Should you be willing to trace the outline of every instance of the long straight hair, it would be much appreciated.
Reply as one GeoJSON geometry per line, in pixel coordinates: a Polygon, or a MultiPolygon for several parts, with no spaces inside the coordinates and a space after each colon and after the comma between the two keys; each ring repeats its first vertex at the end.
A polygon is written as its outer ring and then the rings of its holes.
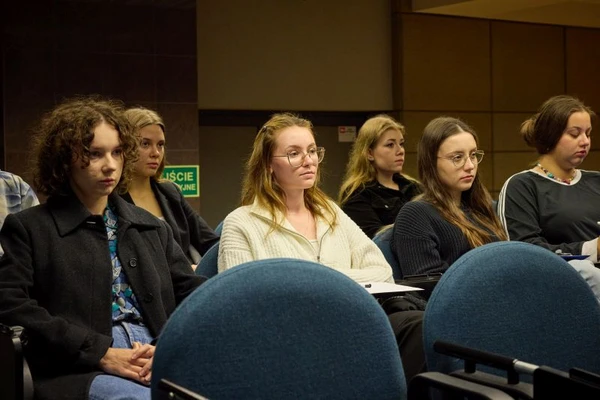
{"type": "MultiPolygon", "coordinates": [[[[255,138],[252,152],[246,164],[241,199],[241,205],[251,205],[256,199],[260,205],[268,210],[273,218],[271,228],[274,229],[280,225],[287,208],[285,202],[285,193],[270,171],[270,166],[278,135],[283,129],[295,126],[308,129],[314,137],[313,127],[310,121],[290,113],[279,113],[273,115],[261,128],[255,138]]],[[[329,198],[318,186],[320,179],[321,166],[319,164],[314,185],[310,188],[304,190],[304,201],[306,206],[313,215],[325,219],[333,229],[337,221],[337,214],[329,202],[329,198]]]]}
{"type": "MultiPolygon", "coordinates": [[[[377,171],[373,163],[368,160],[369,150],[373,149],[378,141],[384,133],[391,129],[399,131],[405,137],[405,127],[389,115],[383,114],[379,114],[367,120],[360,128],[355,142],[352,148],[346,170],[346,174],[338,195],[338,201],[342,205],[350,198],[355,191],[365,186],[366,184],[375,180],[377,176],[377,171]]],[[[409,180],[414,181],[413,178],[403,175],[409,180]]]]}
{"type": "Polygon", "coordinates": [[[417,162],[420,179],[424,186],[424,191],[422,199],[432,204],[446,220],[460,229],[467,239],[472,248],[494,241],[494,236],[501,240],[507,240],[506,234],[499,220],[492,207],[492,198],[480,179],[478,172],[470,189],[461,193],[461,206],[455,203],[448,188],[441,182],[437,168],[439,148],[446,139],[456,134],[467,132],[473,136],[477,144],[479,143],[477,135],[471,127],[457,118],[439,117],[429,122],[425,128],[418,146],[417,162]],[[471,214],[476,223],[471,222],[461,207],[467,208],[471,214]]]}

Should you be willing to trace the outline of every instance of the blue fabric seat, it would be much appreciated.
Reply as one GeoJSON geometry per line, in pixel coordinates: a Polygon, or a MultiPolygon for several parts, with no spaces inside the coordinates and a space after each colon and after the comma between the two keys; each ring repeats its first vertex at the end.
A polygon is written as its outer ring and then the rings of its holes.
{"type": "Polygon", "coordinates": [[[222,232],[223,225],[223,221],[222,221],[216,226],[215,231],[216,234],[220,236],[222,232]]]}
{"type": "Polygon", "coordinates": [[[159,381],[163,378],[213,400],[224,399],[278,399],[299,398],[356,399],[406,399],[406,384],[399,352],[391,325],[379,304],[365,289],[341,273],[312,262],[293,259],[269,259],[243,264],[219,274],[194,291],[176,310],[166,325],[158,341],[153,365],[152,384],[153,399],[157,394],[159,381]]]}
{"type": "Polygon", "coordinates": [[[210,278],[214,276],[218,273],[218,262],[219,242],[216,242],[204,255],[200,260],[195,271],[197,275],[201,275],[210,278]]]}
{"type": "Polygon", "coordinates": [[[385,258],[392,268],[393,272],[393,276],[395,280],[399,280],[403,279],[403,275],[401,270],[397,259],[394,253],[391,248],[391,240],[393,240],[393,230],[391,227],[377,234],[373,237],[373,241],[375,242],[382,252],[385,258]]]}
{"type": "MultiPolygon", "coordinates": [[[[519,242],[496,242],[471,250],[456,261],[441,278],[430,298],[424,315],[424,341],[428,370],[448,373],[462,368],[462,361],[438,354],[433,349],[434,340],[442,340],[506,356],[539,365],[543,365],[566,371],[573,367],[579,367],[600,374],[600,307],[590,288],[577,272],[561,258],[546,249],[531,244],[519,242]]],[[[483,367],[484,372],[495,372],[483,367]]]]}

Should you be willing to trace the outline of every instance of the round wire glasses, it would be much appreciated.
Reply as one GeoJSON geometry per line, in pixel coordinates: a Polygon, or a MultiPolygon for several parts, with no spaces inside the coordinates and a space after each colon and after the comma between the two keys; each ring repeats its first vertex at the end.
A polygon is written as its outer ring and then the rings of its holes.
{"type": "Polygon", "coordinates": [[[452,156],[438,157],[439,158],[443,158],[452,161],[455,167],[460,168],[464,167],[466,163],[467,159],[470,159],[473,165],[477,165],[482,162],[484,155],[485,154],[483,150],[478,150],[471,153],[468,157],[464,154],[456,154],[452,156]]]}
{"type": "Polygon", "coordinates": [[[289,163],[292,167],[296,168],[302,166],[307,155],[316,163],[321,163],[324,158],[325,152],[325,148],[323,147],[310,148],[306,153],[300,151],[294,150],[288,151],[288,153],[284,155],[273,155],[273,157],[287,157],[289,163]]]}

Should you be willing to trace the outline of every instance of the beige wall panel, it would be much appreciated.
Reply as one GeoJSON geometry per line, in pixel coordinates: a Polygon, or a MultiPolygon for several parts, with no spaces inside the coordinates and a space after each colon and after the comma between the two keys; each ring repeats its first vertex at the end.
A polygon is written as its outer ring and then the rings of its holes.
{"type": "Polygon", "coordinates": [[[409,110],[444,110],[489,111],[491,107],[489,21],[483,20],[442,17],[427,15],[403,14],[403,44],[404,52],[403,69],[404,109],[409,110]]]}
{"type": "Polygon", "coordinates": [[[491,25],[492,35],[492,83],[493,105],[494,111],[535,111],[543,101],[554,95],[564,93],[565,87],[563,27],[492,21],[491,25]]]}
{"type": "Polygon", "coordinates": [[[566,59],[567,93],[577,96],[594,109],[598,113],[600,109],[600,29],[588,29],[566,28],[566,59]]]}
{"type": "Polygon", "coordinates": [[[402,120],[401,122],[405,125],[407,134],[406,139],[406,150],[409,152],[416,152],[418,143],[425,127],[431,120],[442,115],[459,118],[469,124],[475,131],[479,138],[479,147],[485,151],[491,152],[491,115],[488,113],[449,112],[422,112],[404,111],[402,120]]]}
{"type": "Polygon", "coordinates": [[[493,165],[494,183],[493,190],[500,191],[504,183],[509,177],[518,172],[531,168],[531,164],[535,162],[537,158],[537,154],[533,151],[529,152],[518,152],[496,153],[494,155],[493,165]]]}
{"type": "Polygon", "coordinates": [[[529,151],[533,148],[528,147],[520,133],[520,125],[534,113],[528,112],[530,113],[494,113],[492,117],[493,141],[494,151],[529,151]]]}
{"type": "Polygon", "coordinates": [[[250,2],[243,0],[224,1],[201,1],[197,2],[198,96],[200,109],[246,109],[345,110],[392,110],[391,21],[389,0],[315,0],[293,1],[265,0],[250,2]]]}

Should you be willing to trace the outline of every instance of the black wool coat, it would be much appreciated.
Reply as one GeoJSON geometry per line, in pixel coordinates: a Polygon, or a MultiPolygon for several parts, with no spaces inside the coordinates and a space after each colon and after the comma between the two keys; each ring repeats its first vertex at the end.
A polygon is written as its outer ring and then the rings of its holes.
{"type": "MultiPolygon", "coordinates": [[[[102,216],[92,216],[75,195],[48,198],[47,203],[8,216],[0,233],[0,242],[6,254],[0,259],[0,323],[25,327],[29,339],[24,351],[32,371],[36,399],[87,399],[91,381],[100,371],[98,363],[112,343],[111,287],[113,278],[106,230],[102,216]]],[[[119,258],[139,303],[144,322],[154,337],[158,336],[169,316],[180,302],[206,279],[193,273],[189,262],[173,238],[171,230],[167,225],[144,210],[129,204],[114,193],[108,198],[118,217],[117,250],[119,258]]]]}
{"type": "MultiPolygon", "coordinates": [[[[166,221],[173,231],[174,238],[183,250],[190,262],[194,263],[189,250],[191,244],[194,247],[202,257],[210,247],[219,241],[219,237],[214,231],[206,222],[186,201],[178,187],[172,182],[168,181],[158,182],[151,180],[151,186],[166,221]]],[[[130,195],[127,193],[121,196],[130,203],[134,204],[130,195]]]]}

